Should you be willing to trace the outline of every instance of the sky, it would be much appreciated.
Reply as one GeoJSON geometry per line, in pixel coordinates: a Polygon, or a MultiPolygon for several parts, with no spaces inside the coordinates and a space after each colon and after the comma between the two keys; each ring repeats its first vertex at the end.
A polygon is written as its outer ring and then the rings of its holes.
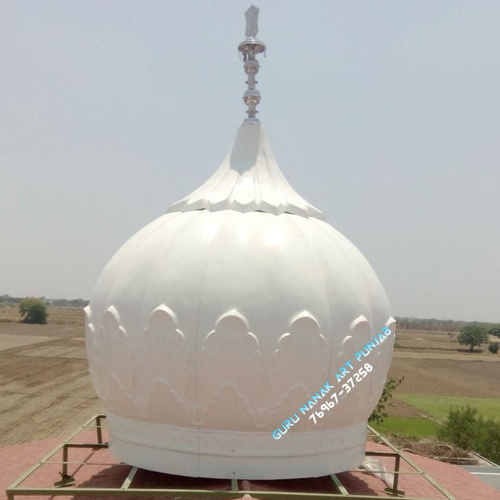
{"type": "MultiPolygon", "coordinates": [[[[260,0],[259,37],[268,47],[257,79],[262,98],[258,111],[278,164],[292,186],[308,201],[329,215],[329,222],[361,250],[386,288],[394,315],[500,323],[500,1],[280,1],[260,0]]],[[[236,46],[245,38],[245,12],[251,1],[229,0],[211,1],[1,0],[0,17],[0,295],[88,299],[104,265],[129,237],[165,212],[169,205],[196,189],[215,171],[229,150],[246,110],[242,98],[246,79],[236,46]]]]}

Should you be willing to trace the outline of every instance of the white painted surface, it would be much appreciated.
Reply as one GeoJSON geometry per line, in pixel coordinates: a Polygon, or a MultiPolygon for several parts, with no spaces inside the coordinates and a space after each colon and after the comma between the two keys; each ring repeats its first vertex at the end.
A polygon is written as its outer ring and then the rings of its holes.
{"type": "Polygon", "coordinates": [[[212,177],[199,188],[192,193],[170,207],[168,212],[186,211],[204,209],[215,211],[232,209],[241,212],[261,211],[277,215],[287,213],[326,220],[326,215],[302,198],[290,185],[280,170],[272,153],[264,128],[258,124],[247,124],[239,128],[233,147],[222,164],[212,177]]]}
{"type": "Polygon", "coordinates": [[[393,334],[366,359],[375,368],[332,412],[315,424],[305,415],[278,441],[271,434],[328,381],[340,389],[334,375],[349,358],[358,367],[353,355],[385,326],[394,327],[386,294],[370,265],[349,241],[324,220],[324,215],[303,199],[290,187],[277,167],[260,125],[241,126],[233,150],[214,176],[200,188],[136,234],[115,254],[100,276],[87,312],[86,338],[90,370],[95,387],[110,418],[111,451],[121,460],[153,470],[193,476],[252,478],[283,478],[316,476],[348,470],[364,461],[365,424],[382,391],[391,362],[393,334]]]}

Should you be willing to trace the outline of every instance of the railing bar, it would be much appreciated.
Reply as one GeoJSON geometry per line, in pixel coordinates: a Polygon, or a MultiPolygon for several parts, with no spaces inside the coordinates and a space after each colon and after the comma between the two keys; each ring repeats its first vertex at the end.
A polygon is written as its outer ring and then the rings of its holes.
{"type": "MultiPolygon", "coordinates": [[[[120,463],[105,463],[89,462],[85,462],[67,461],[66,463],[69,465],[82,465],[103,466],[107,466],[105,465],[114,466],[125,466],[130,467],[130,464],[120,463]]],[[[51,464],[52,465],[61,465],[65,462],[61,461],[46,461],[43,465],[51,464]]]]}
{"type": "MultiPolygon", "coordinates": [[[[66,459],[62,462],[53,462],[48,460],[60,450],[66,448],[108,448],[108,443],[102,444],[70,443],[81,431],[104,427],[100,425],[92,427],[88,427],[99,418],[105,419],[106,415],[101,414],[91,418],[81,426],[64,441],[45,456],[12,484],[6,491],[9,499],[13,499],[15,495],[35,495],[42,494],[56,496],[72,496],[80,494],[85,494],[91,496],[101,496],[106,493],[112,496],[132,496],[144,494],[155,498],[170,494],[183,497],[188,496],[199,496],[229,498],[234,495],[234,491],[220,490],[186,490],[164,489],[144,489],[128,488],[138,468],[133,467],[129,474],[132,478],[125,488],[104,488],[100,489],[92,488],[18,488],[18,485],[45,463],[54,463],[66,465],[72,463],[80,465],[128,465],[124,464],[81,462],[70,462],[66,459]]],[[[396,453],[374,452],[365,453],[371,456],[393,456],[401,458],[412,467],[414,471],[402,472],[393,471],[399,474],[420,474],[450,500],[457,500],[442,487],[436,481],[373,428],[367,426],[372,435],[377,438],[396,453]]],[[[248,491],[235,490],[242,494],[250,494],[259,496],[263,499],[303,499],[307,498],[316,499],[341,498],[347,495],[315,493],[290,492],[248,491]]],[[[377,500],[381,497],[359,494],[351,495],[345,490],[351,500],[377,500]]],[[[343,485],[334,474],[331,479],[336,483],[334,476],[343,488],[343,485]]],[[[406,498],[406,500],[424,500],[422,499],[406,498]]],[[[233,487],[235,480],[231,480],[233,487]]],[[[352,472],[365,472],[360,470],[352,472]]]]}
{"type": "Polygon", "coordinates": [[[96,421],[97,439],[98,443],[101,444],[103,443],[102,436],[101,421],[102,417],[100,415],[96,417],[96,421]]]}
{"type": "MultiPolygon", "coordinates": [[[[124,490],[117,488],[66,488],[62,489],[58,488],[37,489],[33,488],[21,488],[14,490],[8,490],[7,494],[32,495],[73,496],[79,495],[98,496],[106,495],[113,496],[148,496],[154,498],[169,495],[186,497],[193,496],[223,498],[234,498],[234,491],[220,490],[150,489],[131,488],[124,490]]],[[[239,490],[239,493],[243,495],[247,494],[257,496],[263,500],[280,499],[308,499],[327,500],[333,498],[345,498],[345,495],[322,493],[292,492],[249,491],[239,490]]],[[[360,494],[354,494],[349,496],[349,500],[381,500],[384,497],[360,494]]],[[[426,500],[426,499],[411,497],[405,497],[405,500],[426,500]]]]}
{"type": "Polygon", "coordinates": [[[341,482],[339,478],[338,478],[336,474],[333,474],[330,476],[333,481],[335,485],[338,489],[342,496],[350,496],[349,492],[347,490],[341,482]]]}
{"type": "MultiPolygon", "coordinates": [[[[78,465],[101,466],[107,466],[105,465],[114,466],[125,466],[130,467],[130,464],[122,463],[109,463],[87,462],[80,462],[68,461],[67,464],[70,465],[78,465]]],[[[390,470],[371,470],[355,468],[350,470],[349,472],[354,473],[362,473],[366,474],[377,473],[389,473],[393,474],[398,471],[390,470]]],[[[421,473],[417,471],[399,471],[398,474],[417,474],[421,475],[421,473]]],[[[43,464],[61,465],[65,462],[61,461],[47,461],[43,464]]]]}
{"type": "Polygon", "coordinates": [[[386,439],[383,436],[370,426],[368,425],[368,429],[373,432],[376,436],[392,449],[399,454],[399,456],[422,475],[426,480],[432,484],[442,493],[443,493],[448,500],[456,500],[454,496],[453,496],[430,476],[423,470],[415,464],[412,460],[407,457],[391,443],[386,439]]]}
{"type": "Polygon", "coordinates": [[[128,489],[134,478],[138,470],[138,467],[134,466],[133,466],[124,482],[123,483],[121,487],[122,490],[124,490],[128,489]]]}
{"type": "Polygon", "coordinates": [[[61,443],[33,466],[24,474],[13,483],[8,489],[16,488],[17,486],[27,478],[34,472],[50,458],[67,444],[72,439],[88,426],[90,423],[96,419],[95,415],[82,425],[64,441],[61,443]]]}
{"type": "Polygon", "coordinates": [[[106,443],[98,444],[100,443],[67,443],[66,447],[77,448],[108,448],[108,444],[106,443]]]}
{"type": "Polygon", "coordinates": [[[407,471],[387,470],[375,470],[375,471],[364,469],[353,469],[348,472],[354,473],[352,472],[361,473],[369,473],[369,474],[373,473],[377,473],[404,474],[416,474],[421,475],[421,472],[415,471],[407,471]]]}

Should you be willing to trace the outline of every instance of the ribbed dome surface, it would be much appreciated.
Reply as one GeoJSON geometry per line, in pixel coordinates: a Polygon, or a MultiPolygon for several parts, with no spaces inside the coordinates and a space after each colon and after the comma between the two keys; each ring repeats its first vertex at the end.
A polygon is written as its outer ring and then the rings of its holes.
{"type": "Polygon", "coordinates": [[[367,420],[382,392],[390,364],[394,336],[374,348],[367,359],[374,369],[348,394],[341,395],[336,375],[348,360],[358,369],[361,365],[354,355],[385,327],[394,328],[386,294],[372,268],[356,247],[324,220],[324,214],[305,201],[290,186],[277,167],[260,124],[242,125],[230,154],[210,180],[131,238],[114,256],[101,274],[87,310],[87,346],[91,377],[108,415],[111,452],[121,460],[148,469],[183,475],[228,478],[284,478],[318,476],[343,471],[363,462],[367,420]],[[320,406],[305,414],[298,410],[329,381],[341,398],[336,408],[316,423],[308,417],[320,406]],[[274,432],[295,413],[301,417],[293,426],[274,432]]]}

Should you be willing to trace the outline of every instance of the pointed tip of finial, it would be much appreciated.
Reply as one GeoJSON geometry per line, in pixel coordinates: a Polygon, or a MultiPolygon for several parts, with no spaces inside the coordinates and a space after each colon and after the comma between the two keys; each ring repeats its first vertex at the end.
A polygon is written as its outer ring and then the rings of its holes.
{"type": "Polygon", "coordinates": [[[248,38],[253,38],[257,36],[258,30],[258,19],[259,9],[252,4],[245,13],[246,21],[246,29],[245,36],[248,38]]]}
{"type": "Polygon", "coordinates": [[[245,41],[239,44],[238,49],[242,52],[244,63],[244,69],[248,77],[247,83],[248,89],[244,92],[243,99],[248,108],[247,111],[248,118],[244,121],[244,124],[253,123],[260,123],[256,116],[257,112],[256,107],[259,103],[261,98],[259,91],[255,89],[256,81],[255,76],[259,70],[259,63],[256,58],[256,55],[266,50],[265,44],[259,41],[256,37],[258,30],[258,19],[259,9],[252,4],[245,13],[246,22],[245,41]]]}

